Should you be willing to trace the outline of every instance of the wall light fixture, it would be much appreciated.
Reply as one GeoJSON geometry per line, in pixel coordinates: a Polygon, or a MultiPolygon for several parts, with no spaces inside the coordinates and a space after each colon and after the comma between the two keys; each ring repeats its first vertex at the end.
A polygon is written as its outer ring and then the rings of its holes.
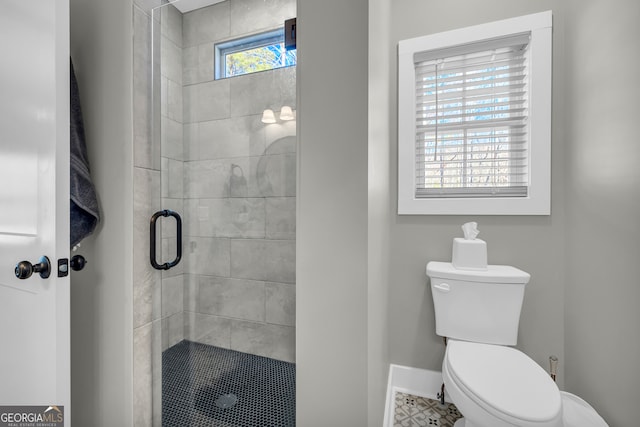
{"type": "Polygon", "coordinates": [[[284,121],[287,121],[294,120],[294,115],[292,110],[291,107],[287,106],[282,106],[280,113],[280,119],[284,121]]]}
{"type": "Polygon", "coordinates": [[[269,109],[264,109],[261,121],[264,123],[272,124],[270,123],[276,123],[276,119],[273,110],[269,109]]]}

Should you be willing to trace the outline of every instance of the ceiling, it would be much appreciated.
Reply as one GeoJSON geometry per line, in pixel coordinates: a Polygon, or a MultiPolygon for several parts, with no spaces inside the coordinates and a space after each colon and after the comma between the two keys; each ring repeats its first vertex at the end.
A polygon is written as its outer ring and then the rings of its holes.
{"type": "Polygon", "coordinates": [[[171,2],[180,12],[184,13],[220,2],[225,0],[176,0],[171,2]]]}

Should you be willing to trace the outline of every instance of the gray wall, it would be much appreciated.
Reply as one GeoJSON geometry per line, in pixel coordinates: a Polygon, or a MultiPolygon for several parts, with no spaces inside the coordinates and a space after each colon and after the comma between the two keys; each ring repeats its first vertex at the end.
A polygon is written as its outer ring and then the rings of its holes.
{"type": "Polygon", "coordinates": [[[638,329],[640,322],[640,262],[640,169],[638,163],[640,148],[637,126],[640,108],[635,100],[640,96],[640,86],[636,81],[640,67],[640,28],[637,23],[640,13],[640,3],[634,0],[619,0],[607,2],[574,0],[566,2],[566,41],[565,109],[567,122],[566,145],[566,190],[567,200],[565,318],[566,386],[592,403],[612,426],[630,426],[638,424],[637,408],[640,383],[640,344],[638,329]],[[610,68],[613,63],[618,64],[615,71],[610,68]]]}
{"type": "MultiPolygon", "coordinates": [[[[391,216],[391,251],[388,289],[390,361],[394,363],[439,370],[444,348],[440,339],[435,335],[432,302],[424,271],[425,263],[431,260],[450,260],[452,238],[461,235],[460,224],[471,220],[479,222],[480,237],[488,242],[489,263],[514,265],[531,273],[533,279],[527,287],[521,320],[518,346],[546,369],[549,354],[560,357],[559,386],[586,398],[613,425],[634,425],[640,371],[635,365],[640,358],[640,349],[636,335],[640,317],[635,306],[640,299],[638,256],[640,237],[637,222],[640,212],[639,172],[634,165],[639,153],[636,131],[631,124],[640,111],[631,94],[638,94],[638,85],[625,83],[624,76],[631,80],[638,69],[638,30],[634,22],[640,15],[638,4],[630,0],[609,2],[587,1],[521,1],[493,0],[480,3],[462,0],[445,2],[409,0],[391,3],[391,35],[386,48],[394,57],[398,40],[549,9],[554,12],[554,29],[552,163],[552,213],[550,217],[475,216],[391,216]],[[630,57],[621,61],[629,67],[612,70],[610,65],[626,55],[630,57]]],[[[391,92],[390,139],[396,147],[396,63],[394,58],[388,88],[391,92]]],[[[392,199],[396,198],[397,155],[394,147],[390,155],[392,199]]],[[[396,203],[393,199],[388,209],[395,210],[396,203]]]]}
{"type": "Polygon", "coordinates": [[[396,203],[391,197],[389,156],[391,149],[389,114],[391,106],[389,84],[392,65],[392,51],[380,47],[389,42],[391,3],[385,0],[369,0],[369,75],[368,162],[368,336],[368,426],[379,426],[383,417],[389,361],[389,318],[387,300],[389,277],[390,237],[390,223],[395,214],[388,208],[396,203]]]}
{"type": "Polygon", "coordinates": [[[79,84],[92,175],[100,200],[102,212],[102,222],[94,235],[86,239],[78,252],[87,258],[89,264],[82,272],[71,272],[71,316],[72,416],[74,425],[104,427],[116,425],[132,425],[132,298],[131,294],[132,248],[132,108],[131,104],[132,92],[131,72],[132,62],[131,2],[127,0],[100,2],[81,0],[70,0],[70,47],[79,84]]]}
{"type": "Polygon", "coordinates": [[[368,205],[367,146],[368,0],[298,0],[298,135],[300,140],[298,150],[297,243],[297,320],[296,324],[297,396],[297,425],[308,427],[367,425],[367,260],[367,211],[368,205]]]}
{"type": "MultiPolygon", "coordinates": [[[[564,372],[564,223],[565,219],[563,144],[564,123],[559,118],[563,111],[560,105],[563,99],[563,15],[556,11],[554,34],[554,81],[553,106],[555,113],[552,131],[552,216],[393,216],[391,224],[391,244],[389,302],[390,320],[389,325],[391,361],[398,364],[439,370],[444,352],[443,340],[435,334],[432,299],[425,272],[426,263],[431,260],[451,261],[452,238],[462,236],[460,225],[469,221],[478,221],[481,238],[487,242],[489,263],[512,265],[531,273],[532,278],[527,288],[521,319],[518,347],[527,352],[535,361],[546,367],[548,355],[554,354],[560,359],[559,382],[563,384],[564,372]]],[[[554,6],[554,1],[494,1],[490,4],[459,0],[450,2],[420,1],[393,2],[391,14],[391,36],[388,47],[393,53],[393,68],[389,85],[391,89],[391,138],[394,148],[391,153],[391,174],[392,202],[389,208],[395,211],[397,202],[397,102],[396,79],[397,70],[396,49],[399,40],[550,9],[554,6]],[[425,15],[438,18],[425,20],[425,15]]]]}

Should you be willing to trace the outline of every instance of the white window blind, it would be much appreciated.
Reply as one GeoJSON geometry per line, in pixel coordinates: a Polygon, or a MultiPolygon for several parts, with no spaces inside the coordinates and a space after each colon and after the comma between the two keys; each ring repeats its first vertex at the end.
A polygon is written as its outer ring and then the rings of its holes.
{"type": "Polygon", "coordinates": [[[415,119],[415,158],[415,198],[470,197],[527,197],[529,165],[528,144],[528,66],[527,53],[530,35],[527,33],[414,54],[416,115],[415,119]]]}

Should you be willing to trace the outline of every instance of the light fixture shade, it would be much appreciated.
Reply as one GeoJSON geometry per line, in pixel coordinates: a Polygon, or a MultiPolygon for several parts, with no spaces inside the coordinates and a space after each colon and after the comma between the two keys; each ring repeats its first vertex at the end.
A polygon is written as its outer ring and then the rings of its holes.
{"type": "Polygon", "coordinates": [[[294,120],[294,115],[292,110],[291,107],[287,106],[282,106],[280,113],[280,119],[284,121],[294,120]]]}
{"type": "Polygon", "coordinates": [[[264,109],[261,121],[264,123],[276,123],[276,119],[273,110],[269,109],[264,109]]]}

